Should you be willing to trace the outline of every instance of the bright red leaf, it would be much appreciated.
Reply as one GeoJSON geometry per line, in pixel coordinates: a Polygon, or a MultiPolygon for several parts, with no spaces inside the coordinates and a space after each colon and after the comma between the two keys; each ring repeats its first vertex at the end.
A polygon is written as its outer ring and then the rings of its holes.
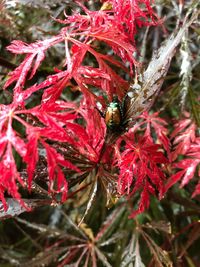
{"type": "Polygon", "coordinates": [[[194,142],[196,138],[196,133],[195,133],[197,128],[194,122],[189,118],[185,118],[177,122],[174,126],[175,128],[171,135],[171,139],[173,139],[173,143],[175,147],[174,151],[172,153],[172,159],[175,160],[180,155],[185,155],[189,149],[192,142],[194,142]]]}
{"type": "MultiPolygon", "coordinates": [[[[195,175],[195,173],[200,163],[200,138],[196,138],[195,142],[190,144],[188,148],[187,153],[185,153],[186,158],[183,159],[177,162],[173,163],[172,167],[175,171],[175,174],[172,175],[168,181],[166,185],[166,191],[173,185],[177,182],[181,180],[181,187],[185,186],[195,175]]],[[[199,185],[198,184],[193,195],[194,196],[200,193],[198,187],[199,189],[199,185]]],[[[200,178],[200,172],[198,175],[199,175],[200,178]]]]}
{"type": "Polygon", "coordinates": [[[141,196],[139,202],[139,208],[130,216],[134,216],[144,211],[149,205],[149,197],[151,194],[156,195],[156,189],[159,193],[159,197],[162,198],[164,190],[164,185],[165,175],[162,168],[162,164],[168,163],[168,161],[160,150],[161,146],[153,143],[151,138],[146,137],[140,138],[137,142],[135,139],[134,134],[127,134],[124,139],[126,143],[125,149],[118,158],[118,166],[120,170],[118,185],[119,183],[119,192],[122,194],[127,193],[128,195],[132,195],[139,191],[142,191],[141,196]]]}

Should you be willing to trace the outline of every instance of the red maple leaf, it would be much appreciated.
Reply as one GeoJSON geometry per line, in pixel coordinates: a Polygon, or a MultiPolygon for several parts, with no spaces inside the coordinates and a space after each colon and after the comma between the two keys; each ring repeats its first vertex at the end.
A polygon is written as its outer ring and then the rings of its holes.
{"type": "MultiPolygon", "coordinates": [[[[186,185],[195,175],[196,170],[200,163],[200,138],[196,138],[194,142],[189,145],[187,151],[184,156],[188,157],[177,162],[173,163],[172,168],[177,171],[171,176],[166,185],[166,191],[173,185],[182,179],[181,186],[182,187],[186,185]],[[180,170],[177,169],[182,169],[180,170]]],[[[196,187],[194,194],[193,192],[193,197],[200,193],[199,187],[199,183],[196,187]]],[[[198,174],[200,177],[200,172],[198,174]]]]}
{"type": "Polygon", "coordinates": [[[135,130],[142,127],[142,128],[145,127],[145,131],[144,135],[153,140],[153,135],[155,139],[155,134],[157,143],[161,144],[165,150],[166,150],[168,155],[168,159],[171,160],[171,151],[170,153],[171,148],[171,144],[169,138],[167,137],[168,133],[168,129],[167,128],[168,124],[165,120],[160,117],[159,116],[159,112],[156,112],[151,114],[147,112],[145,112],[138,117],[143,119],[142,120],[140,123],[139,123],[135,125],[133,129],[135,130]]]}
{"type": "MultiPolygon", "coordinates": [[[[166,185],[166,191],[173,185],[182,179],[181,187],[185,186],[195,175],[196,170],[200,162],[200,138],[196,134],[197,127],[195,123],[188,117],[189,113],[185,113],[185,118],[175,123],[175,128],[171,135],[172,140],[173,138],[174,149],[172,153],[173,164],[172,165],[172,169],[174,173],[169,179],[166,185]],[[179,155],[184,156],[184,159],[179,159],[179,155]]],[[[199,194],[198,184],[192,196],[199,194]]]]}
{"type": "Polygon", "coordinates": [[[19,181],[22,186],[24,186],[24,184],[17,169],[15,159],[12,152],[16,151],[25,163],[27,163],[27,170],[29,185],[30,188],[36,165],[39,158],[38,153],[38,144],[41,143],[46,150],[47,162],[56,163],[50,167],[52,171],[48,174],[52,185],[52,181],[57,179],[58,183],[58,190],[63,191],[65,196],[67,191],[62,189],[62,184],[66,190],[67,188],[67,183],[64,179],[60,166],[68,168],[77,171],[79,171],[77,167],[65,159],[51,147],[47,144],[48,140],[63,142],[66,142],[72,145],[75,145],[74,139],[69,135],[69,128],[72,132],[74,130],[72,120],[78,117],[74,113],[71,108],[72,105],[68,105],[65,102],[59,101],[53,104],[47,103],[43,103],[43,104],[31,109],[17,109],[13,104],[9,105],[0,105],[0,130],[1,128],[0,137],[0,155],[1,159],[0,166],[1,172],[0,177],[1,191],[0,195],[6,209],[6,205],[3,197],[3,193],[6,189],[10,195],[17,199],[22,203],[17,184],[19,181]],[[21,127],[26,127],[26,139],[22,138],[19,134],[13,127],[13,121],[17,120],[21,125],[21,127]],[[38,119],[43,126],[43,127],[34,126],[26,122],[25,117],[30,114],[38,119]],[[54,175],[55,171],[58,176],[54,175]],[[70,121],[69,125],[66,123],[70,121]],[[64,128],[67,127],[68,131],[64,128]]]}
{"type": "Polygon", "coordinates": [[[187,118],[189,114],[185,112],[186,118],[178,121],[174,126],[175,129],[174,130],[171,135],[171,139],[173,139],[174,150],[172,153],[172,159],[175,160],[180,155],[185,155],[189,149],[192,142],[194,142],[196,138],[196,130],[197,128],[194,122],[189,118],[187,118]]]}
{"type": "Polygon", "coordinates": [[[118,166],[120,170],[118,185],[119,183],[119,193],[126,193],[131,196],[132,195],[139,191],[142,191],[139,203],[138,209],[131,214],[131,218],[145,210],[149,205],[149,198],[151,194],[156,195],[156,189],[159,193],[159,197],[162,198],[164,190],[164,185],[165,175],[161,165],[169,162],[161,150],[160,151],[161,146],[152,142],[152,139],[145,135],[143,138],[139,137],[139,141],[135,140],[135,136],[133,133],[129,133],[123,138],[126,142],[125,149],[118,158],[118,166]]]}
{"type": "Polygon", "coordinates": [[[17,81],[16,85],[15,86],[16,88],[20,87],[20,88],[24,86],[27,76],[30,70],[31,70],[31,72],[29,78],[30,80],[35,74],[35,73],[43,60],[44,60],[45,56],[45,51],[50,47],[63,40],[63,36],[56,36],[52,38],[44,41],[39,41],[35,43],[29,45],[19,40],[15,40],[6,48],[11,52],[17,54],[27,54],[27,55],[24,60],[14,71],[9,74],[10,77],[5,84],[4,87],[5,88],[7,87],[15,81],[17,81]]]}

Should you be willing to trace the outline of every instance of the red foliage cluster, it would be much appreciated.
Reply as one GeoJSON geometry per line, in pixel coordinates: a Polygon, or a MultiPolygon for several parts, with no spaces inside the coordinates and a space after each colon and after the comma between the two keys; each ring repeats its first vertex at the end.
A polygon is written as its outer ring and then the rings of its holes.
{"type": "MultiPolygon", "coordinates": [[[[179,121],[175,124],[175,128],[171,136],[175,148],[172,152],[172,158],[173,160],[172,167],[175,173],[171,176],[166,185],[166,191],[174,184],[182,179],[181,187],[185,186],[195,175],[195,172],[200,163],[200,138],[196,136],[197,127],[193,121],[189,118],[189,114],[185,113],[185,118],[179,121]],[[177,161],[176,160],[180,155],[187,157],[177,161]]],[[[198,183],[194,192],[193,197],[200,193],[200,183],[198,183]]],[[[200,169],[198,174],[200,177],[200,169]]]]}
{"type": "MultiPolygon", "coordinates": [[[[82,171],[56,150],[49,141],[67,143],[87,159],[97,165],[104,158],[112,161],[111,166],[116,160],[119,170],[119,193],[135,194],[138,190],[142,190],[141,198],[138,209],[133,215],[142,212],[149,204],[149,195],[159,193],[159,197],[163,197],[165,176],[164,165],[171,160],[169,139],[167,137],[167,123],[156,114],[150,115],[146,113],[140,116],[141,121],[122,138],[126,142],[125,147],[121,148],[119,141],[118,153],[110,159],[110,147],[105,150],[105,137],[106,129],[104,121],[95,108],[97,100],[105,107],[105,102],[98,96],[94,94],[91,88],[96,87],[101,90],[100,95],[105,94],[108,100],[112,101],[113,95],[117,95],[119,99],[123,98],[128,87],[128,82],[115,72],[111,65],[120,68],[131,75],[133,65],[137,63],[132,55],[136,51],[134,37],[137,27],[158,24],[158,20],[148,0],[110,0],[111,6],[108,10],[90,11],[79,2],[84,14],[76,13],[70,16],[66,16],[65,20],[56,20],[64,25],[59,34],[49,39],[31,44],[27,44],[21,41],[13,41],[8,50],[13,53],[26,55],[22,63],[14,71],[10,73],[5,88],[15,83],[12,103],[8,105],[0,105],[0,198],[6,210],[7,206],[4,197],[5,190],[14,198],[18,199],[24,205],[18,191],[18,182],[24,187],[24,183],[17,168],[15,155],[19,155],[26,166],[29,188],[31,184],[41,151],[44,150],[49,176],[49,192],[62,192],[62,200],[66,200],[67,190],[67,181],[63,172],[63,168],[68,168],[77,172],[82,171]],[[47,77],[45,81],[27,88],[26,83],[28,79],[32,79],[45,57],[45,52],[50,48],[59,43],[64,43],[66,58],[62,70],[55,69],[56,73],[47,77]],[[73,77],[83,95],[83,99],[79,106],[75,104],[59,100],[62,93],[73,77]],[[95,50],[95,41],[104,42],[121,60],[117,60],[115,56],[105,55],[95,50]],[[42,98],[40,104],[32,108],[27,108],[27,100],[38,90],[42,90],[42,98]],[[90,53],[96,60],[98,66],[94,67],[85,64],[85,58],[90,53]],[[84,124],[78,124],[78,118],[84,119],[84,124]],[[129,70],[125,67],[123,62],[129,63],[129,70]],[[14,122],[21,125],[15,129],[14,122]]],[[[167,185],[167,189],[183,176],[182,186],[186,184],[192,177],[199,160],[197,150],[200,141],[194,135],[195,129],[193,124],[186,120],[184,125],[177,124],[173,135],[176,146],[171,158],[175,159],[181,154],[186,154],[196,160],[188,158],[173,164],[174,168],[183,169],[171,177],[167,185]],[[188,135],[184,137],[180,132],[191,123],[187,129],[188,135]],[[180,143],[181,137],[188,142],[185,147],[180,143]]],[[[198,186],[194,194],[200,191],[198,186]]]]}
{"type": "Polygon", "coordinates": [[[127,192],[131,196],[137,192],[142,191],[140,198],[138,209],[130,215],[133,217],[137,214],[143,212],[148,207],[150,202],[149,197],[151,195],[159,195],[159,199],[163,197],[164,189],[164,182],[166,178],[164,171],[164,166],[169,162],[167,158],[164,154],[164,151],[170,152],[170,142],[166,135],[167,134],[166,123],[164,120],[158,117],[159,113],[149,114],[145,113],[140,116],[142,120],[124,136],[123,140],[126,142],[125,148],[123,152],[118,154],[118,165],[120,170],[119,181],[119,188],[121,193],[127,192]],[[156,141],[161,144],[155,144],[156,141]],[[156,134],[156,137],[151,137],[156,134]]]}

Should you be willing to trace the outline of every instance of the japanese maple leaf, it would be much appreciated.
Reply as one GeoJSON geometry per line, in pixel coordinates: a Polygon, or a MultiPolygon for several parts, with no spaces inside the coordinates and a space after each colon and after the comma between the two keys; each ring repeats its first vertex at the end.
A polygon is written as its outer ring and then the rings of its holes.
{"type": "Polygon", "coordinates": [[[10,77],[5,84],[4,89],[14,82],[17,81],[17,82],[15,86],[16,88],[20,88],[24,86],[27,76],[28,75],[30,70],[31,70],[29,78],[30,80],[35,74],[35,73],[43,60],[44,60],[45,55],[45,51],[50,47],[63,40],[62,36],[58,35],[58,36],[53,37],[50,39],[43,41],[39,41],[35,43],[29,45],[19,40],[15,40],[6,48],[11,52],[17,54],[27,54],[24,60],[14,71],[9,74],[10,77]]]}
{"type": "Polygon", "coordinates": [[[0,159],[1,157],[0,166],[0,198],[3,203],[4,209],[8,209],[6,203],[4,196],[5,190],[13,197],[19,200],[22,205],[26,206],[21,199],[20,195],[18,191],[18,187],[17,183],[24,185],[19,173],[17,169],[17,166],[13,155],[13,151],[17,152],[21,157],[24,157],[27,151],[26,145],[24,141],[21,136],[13,130],[12,125],[12,119],[14,115],[14,109],[12,105],[4,106],[6,105],[0,105],[0,159]]]}
{"type": "MultiPolygon", "coordinates": [[[[172,155],[173,162],[172,167],[172,171],[175,172],[171,176],[167,182],[165,189],[167,191],[170,187],[176,183],[181,180],[181,187],[185,186],[195,175],[196,170],[200,162],[200,138],[196,135],[197,126],[192,120],[187,112],[184,112],[184,118],[175,123],[174,128],[175,128],[171,135],[171,139],[173,140],[174,148],[172,155]],[[181,159],[178,158],[181,156],[181,159]]],[[[192,196],[199,194],[199,186],[198,184],[192,196]]]]}
{"type": "Polygon", "coordinates": [[[119,26],[117,27],[122,28],[123,28],[123,31],[129,36],[130,40],[136,32],[138,27],[154,25],[159,25],[157,24],[161,22],[161,20],[159,20],[152,7],[151,6],[151,1],[149,0],[139,0],[135,1],[131,0],[111,0],[113,7],[115,20],[118,22],[119,26]],[[142,7],[143,4],[143,9],[142,7]]]}
{"type": "Polygon", "coordinates": [[[75,146],[76,143],[70,135],[69,130],[73,132],[75,127],[73,121],[77,116],[72,109],[73,106],[61,101],[54,103],[44,103],[31,109],[19,109],[13,103],[9,105],[0,105],[0,155],[1,159],[0,166],[1,171],[0,178],[1,191],[0,196],[5,208],[7,208],[4,198],[5,191],[22,203],[20,195],[18,191],[18,182],[24,187],[24,184],[17,169],[14,155],[15,151],[27,165],[27,169],[29,188],[31,187],[31,183],[38,160],[39,160],[38,151],[39,144],[45,148],[46,153],[50,184],[50,190],[57,180],[57,191],[63,192],[63,199],[66,199],[67,187],[67,183],[61,168],[68,168],[75,171],[79,171],[77,167],[67,160],[52,147],[48,143],[49,140],[57,142],[65,142],[75,146]],[[13,127],[13,121],[18,121],[22,127],[25,127],[27,136],[24,139],[13,127]],[[28,115],[37,117],[36,124],[40,123],[41,127],[32,125],[25,120],[28,115]],[[64,128],[68,127],[68,131],[64,128]]]}
{"type": "Polygon", "coordinates": [[[122,194],[126,193],[130,196],[134,194],[139,191],[142,191],[139,203],[139,207],[136,211],[132,213],[132,217],[144,211],[149,205],[149,197],[151,194],[156,195],[156,189],[159,193],[160,198],[163,196],[165,175],[162,169],[162,164],[166,164],[168,161],[160,150],[161,146],[153,143],[151,138],[146,137],[145,135],[142,139],[141,136],[137,142],[133,133],[129,133],[123,138],[126,142],[125,149],[118,157],[118,166],[120,171],[118,183],[119,185],[119,192],[122,194]]]}
{"type": "MultiPolygon", "coordinates": [[[[0,166],[0,171],[1,169],[0,176],[0,199],[2,202],[5,210],[7,210],[7,204],[5,200],[4,193],[7,191],[11,196],[19,201],[21,205],[27,209],[28,208],[24,202],[22,200],[20,195],[18,191],[18,183],[20,183],[23,187],[24,185],[23,181],[20,176],[19,172],[18,172],[14,157],[13,156],[12,147],[13,147],[11,142],[7,142],[7,144],[3,154],[1,157],[0,166]]],[[[0,144],[1,146],[1,141],[0,144]]]]}
{"type": "Polygon", "coordinates": [[[81,153],[91,160],[92,161],[97,162],[100,160],[100,156],[103,145],[104,145],[105,139],[106,127],[103,118],[101,118],[97,109],[93,108],[91,104],[91,103],[95,101],[89,96],[83,99],[80,106],[78,111],[82,116],[85,119],[86,125],[85,129],[87,137],[84,141],[84,139],[80,140],[82,145],[83,146],[78,146],[83,148],[82,149],[81,153]]]}
{"type": "Polygon", "coordinates": [[[196,131],[197,127],[193,121],[189,118],[187,113],[184,114],[188,117],[178,121],[174,126],[175,128],[171,135],[171,139],[173,139],[174,150],[172,153],[172,159],[175,160],[180,155],[185,155],[189,149],[193,141],[194,142],[196,139],[196,131]]]}
{"type": "Polygon", "coordinates": [[[166,151],[167,151],[169,161],[171,158],[171,146],[169,138],[167,136],[168,132],[167,125],[168,125],[166,121],[163,118],[159,117],[159,112],[152,113],[144,112],[137,118],[141,118],[143,120],[141,121],[133,127],[134,132],[137,129],[145,127],[145,131],[144,135],[150,138],[155,139],[155,134],[157,143],[161,144],[166,151]]]}
{"type": "MultiPolygon", "coordinates": [[[[200,163],[200,138],[196,138],[194,142],[190,144],[185,154],[186,158],[174,163],[172,166],[172,168],[177,171],[171,176],[166,185],[166,191],[173,185],[182,179],[181,183],[181,187],[182,187],[189,183],[189,182],[195,175],[196,170],[200,163]]],[[[200,193],[199,186],[199,184],[198,184],[193,194],[193,197],[200,193]]],[[[200,169],[198,175],[200,178],[200,169]]]]}

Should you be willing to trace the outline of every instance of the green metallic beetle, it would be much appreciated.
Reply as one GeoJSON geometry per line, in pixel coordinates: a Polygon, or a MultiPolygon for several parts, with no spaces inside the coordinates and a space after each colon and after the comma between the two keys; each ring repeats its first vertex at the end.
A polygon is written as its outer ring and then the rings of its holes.
{"type": "Polygon", "coordinates": [[[99,111],[101,115],[105,120],[106,125],[108,129],[114,132],[121,131],[123,128],[123,106],[120,102],[117,97],[114,97],[112,102],[109,103],[104,113],[103,113],[100,111],[99,111]]]}
{"type": "Polygon", "coordinates": [[[106,111],[105,112],[105,120],[106,126],[110,129],[114,131],[119,129],[121,125],[123,117],[122,110],[122,108],[120,102],[116,100],[115,100],[108,104],[106,111]]]}

